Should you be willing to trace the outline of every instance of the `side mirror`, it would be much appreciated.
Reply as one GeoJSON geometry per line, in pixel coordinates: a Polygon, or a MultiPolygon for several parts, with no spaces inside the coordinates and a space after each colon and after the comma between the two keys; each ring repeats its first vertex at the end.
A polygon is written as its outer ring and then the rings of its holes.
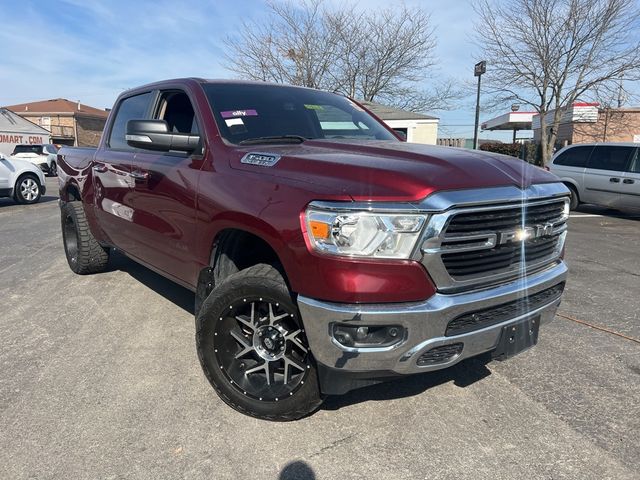
{"type": "Polygon", "coordinates": [[[200,135],[195,135],[170,132],[166,121],[162,120],[130,120],[127,122],[126,135],[126,140],[128,145],[137,148],[160,151],[178,151],[190,153],[197,149],[200,143],[200,135]]]}

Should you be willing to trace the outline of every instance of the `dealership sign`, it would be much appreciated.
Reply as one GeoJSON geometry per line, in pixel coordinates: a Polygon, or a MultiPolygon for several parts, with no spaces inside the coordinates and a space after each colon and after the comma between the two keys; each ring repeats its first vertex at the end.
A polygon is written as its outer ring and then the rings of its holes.
{"type": "Polygon", "coordinates": [[[44,136],[30,135],[6,134],[0,133],[0,143],[14,144],[41,144],[48,143],[48,137],[46,140],[44,136]]]}

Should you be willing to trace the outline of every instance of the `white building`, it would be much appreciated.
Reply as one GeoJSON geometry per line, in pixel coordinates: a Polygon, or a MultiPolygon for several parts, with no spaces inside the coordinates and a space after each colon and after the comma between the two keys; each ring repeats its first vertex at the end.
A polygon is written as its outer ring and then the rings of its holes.
{"type": "Polygon", "coordinates": [[[382,120],[391,128],[406,135],[407,142],[427,144],[435,145],[437,141],[439,121],[438,117],[408,111],[367,101],[358,101],[364,106],[382,120]]]}
{"type": "Polygon", "coordinates": [[[14,147],[18,144],[43,144],[50,143],[50,132],[44,128],[35,124],[4,108],[0,108],[0,152],[8,156],[13,152],[14,147]]]}

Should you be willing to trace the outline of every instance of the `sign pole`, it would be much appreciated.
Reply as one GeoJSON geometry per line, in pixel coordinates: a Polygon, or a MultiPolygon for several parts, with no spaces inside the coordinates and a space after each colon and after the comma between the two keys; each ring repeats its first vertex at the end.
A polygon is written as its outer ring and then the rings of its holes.
{"type": "Polygon", "coordinates": [[[486,72],[486,61],[482,61],[475,64],[474,69],[474,76],[478,77],[477,90],[477,94],[475,115],[474,136],[473,145],[473,149],[478,149],[478,133],[479,125],[480,103],[481,76],[486,72]]]}

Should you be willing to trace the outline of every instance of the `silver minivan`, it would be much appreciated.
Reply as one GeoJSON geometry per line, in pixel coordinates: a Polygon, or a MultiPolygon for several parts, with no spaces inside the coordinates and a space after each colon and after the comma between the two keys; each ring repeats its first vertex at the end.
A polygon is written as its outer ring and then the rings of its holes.
{"type": "Polygon", "coordinates": [[[597,143],[595,144],[577,144],[564,147],[555,154],[550,163],[549,170],[558,176],[569,188],[572,194],[571,209],[575,209],[579,203],[587,203],[620,209],[640,209],[640,144],[628,143],[597,143]]]}

